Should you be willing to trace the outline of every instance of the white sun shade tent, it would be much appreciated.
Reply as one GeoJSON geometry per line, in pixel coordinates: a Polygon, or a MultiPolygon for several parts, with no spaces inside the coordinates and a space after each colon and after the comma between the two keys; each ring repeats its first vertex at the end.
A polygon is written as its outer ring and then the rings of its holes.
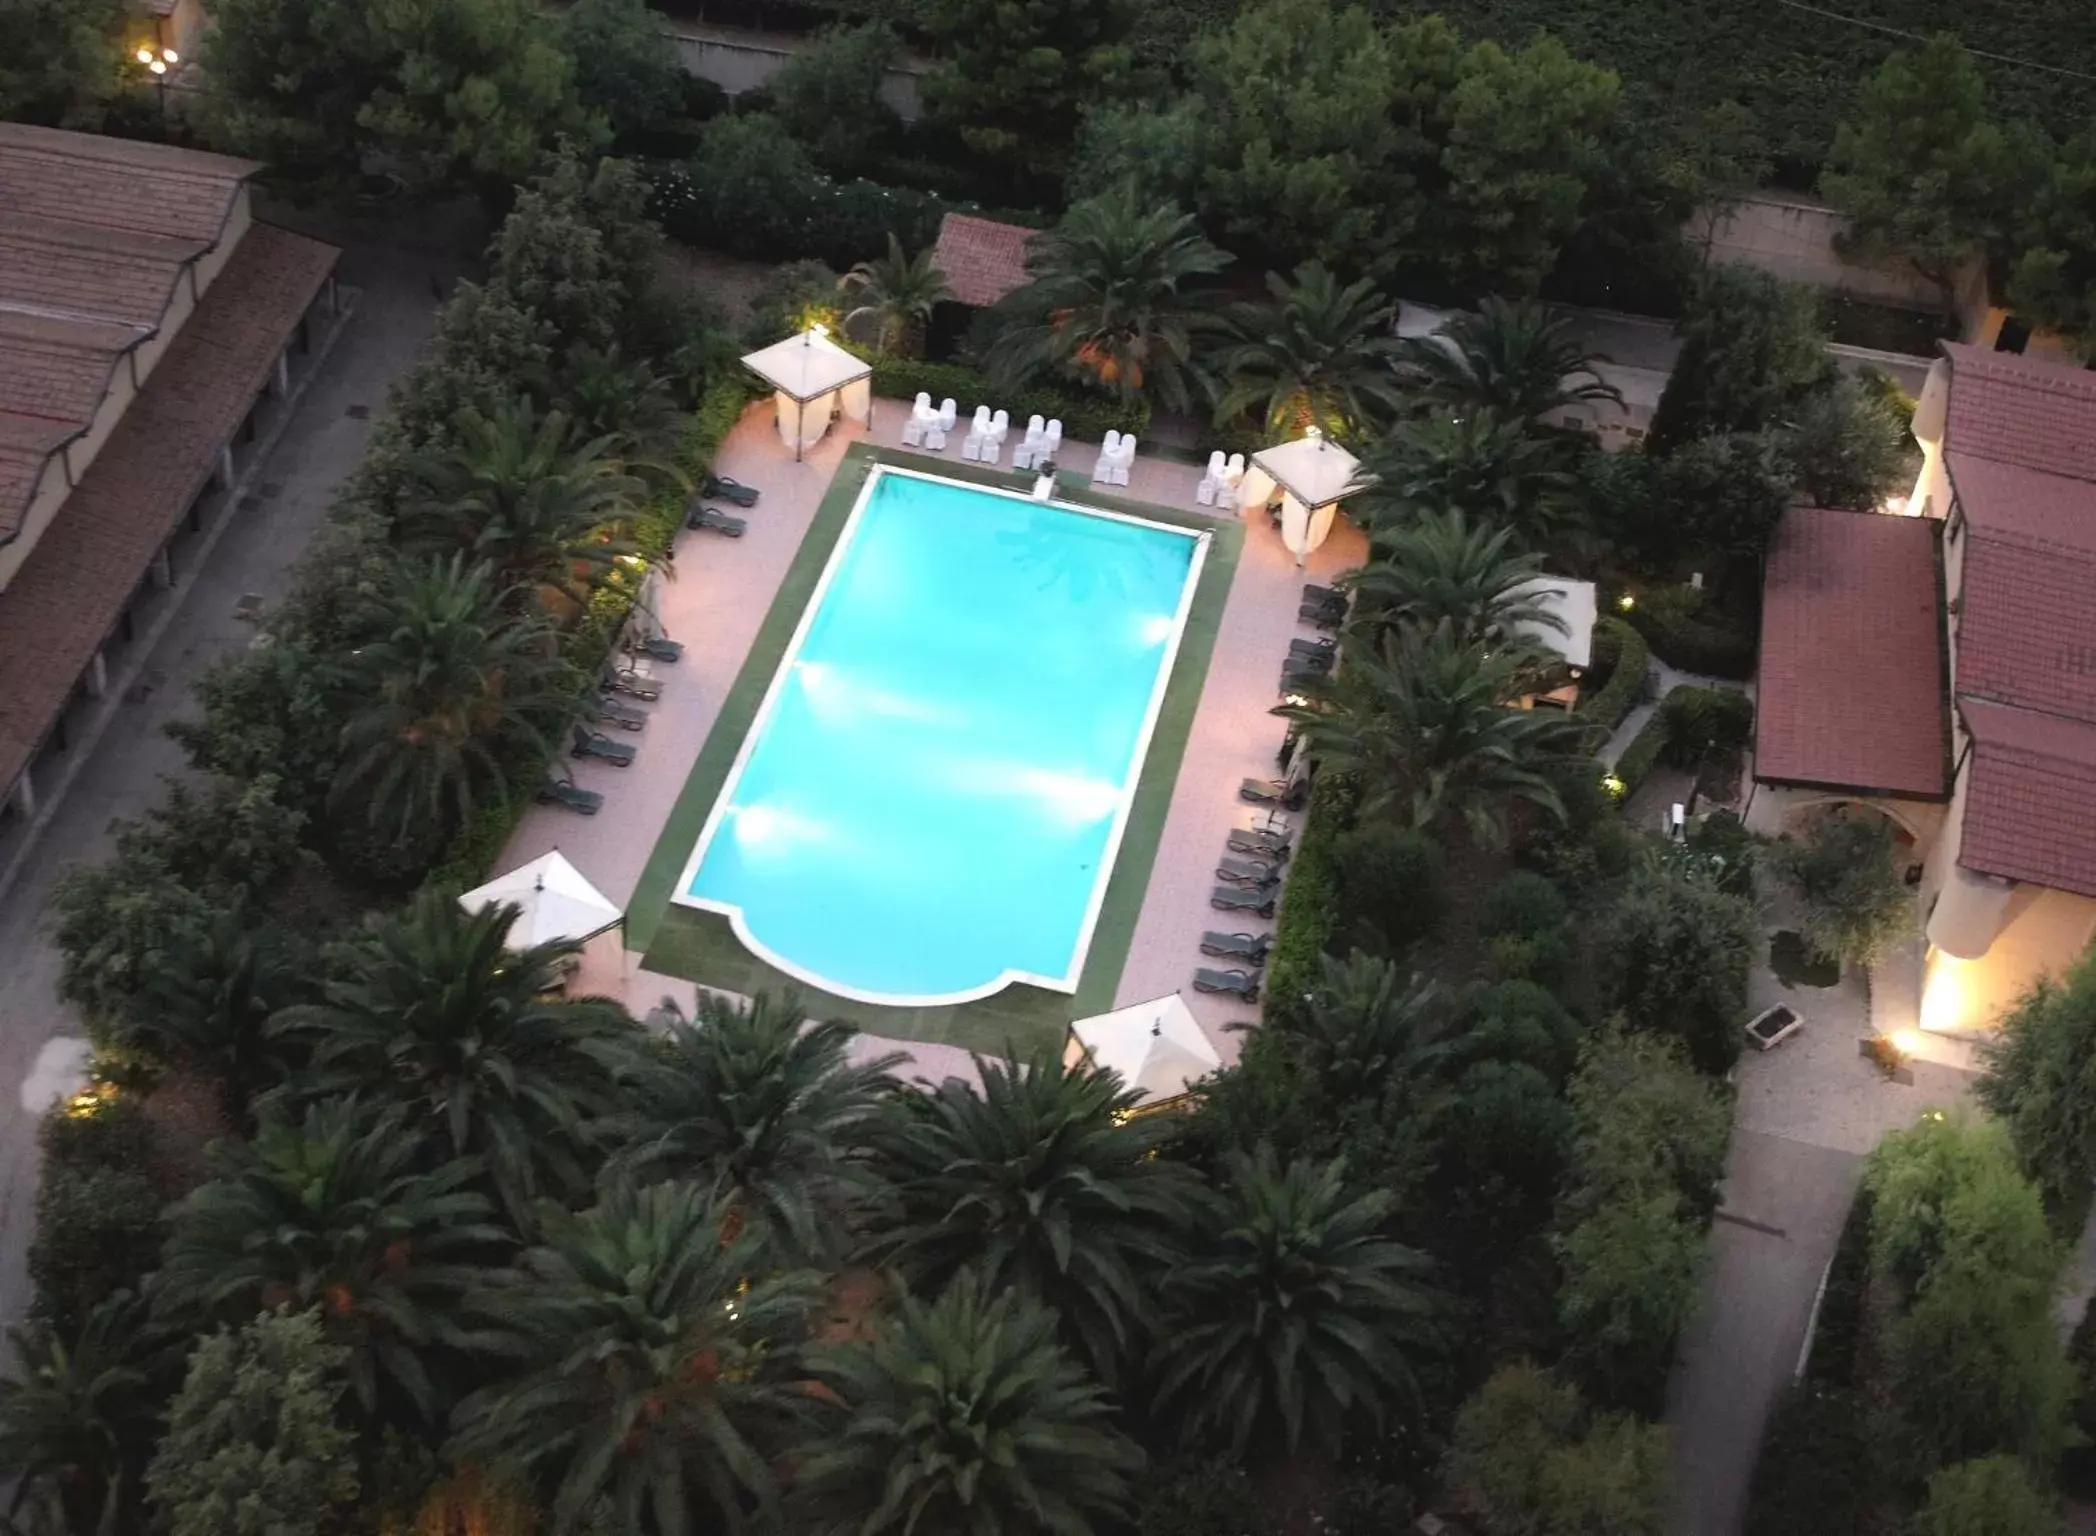
{"type": "Polygon", "coordinates": [[[1182,997],[1176,993],[1073,1023],[1065,1052],[1066,1066],[1086,1062],[1096,1068],[1115,1070],[1127,1086],[1142,1094],[1145,1109],[1159,1107],[1186,1096],[1193,1082],[1221,1067],[1221,1058],[1182,997]]]}
{"type": "Polygon", "coordinates": [[[1510,589],[1510,597],[1535,600],[1545,612],[1554,616],[1564,628],[1540,622],[1526,622],[1515,626],[1515,630],[1559,656],[1566,664],[1582,671],[1591,664],[1592,640],[1598,613],[1597,590],[1594,582],[1545,575],[1527,580],[1510,589]]]}
{"type": "Polygon", "coordinates": [[[1240,505],[1247,511],[1268,504],[1278,491],[1282,505],[1282,537],[1300,567],[1327,536],[1341,500],[1362,489],[1358,459],[1312,426],[1301,439],[1255,452],[1242,483],[1240,505]]]}
{"type": "Polygon", "coordinates": [[[821,440],[836,413],[864,423],[870,418],[870,364],[828,339],[827,328],[817,323],[796,335],[745,356],[741,361],[773,387],[778,433],[799,459],[808,447],[821,440]]]}
{"type": "Polygon", "coordinates": [[[580,943],[621,923],[623,914],[556,850],[491,880],[458,898],[461,907],[470,914],[501,902],[521,909],[508,938],[512,949],[559,941],[580,943]]]}

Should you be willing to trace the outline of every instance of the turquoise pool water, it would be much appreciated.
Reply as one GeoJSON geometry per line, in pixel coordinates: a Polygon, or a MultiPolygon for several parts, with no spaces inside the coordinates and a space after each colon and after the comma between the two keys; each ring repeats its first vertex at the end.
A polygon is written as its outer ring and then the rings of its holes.
{"type": "Polygon", "coordinates": [[[878,1002],[954,1001],[986,995],[1015,980],[1073,990],[1206,542],[1190,532],[1039,503],[885,469],[869,482],[693,855],[679,899],[730,915],[744,943],[776,966],[835,993],[878,1002]]]}

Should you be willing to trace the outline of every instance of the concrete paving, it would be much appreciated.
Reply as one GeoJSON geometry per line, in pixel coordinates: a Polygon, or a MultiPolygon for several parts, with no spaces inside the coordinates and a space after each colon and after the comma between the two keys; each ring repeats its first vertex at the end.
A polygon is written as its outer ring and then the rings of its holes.
{"type": "MultiPolygon", "coordinates": [[[[0,908],[0,1080],[23,1086],[47,1041],[81,1033],[81,1024],[55,994],[60,959],[41,929],[45,903],[65,868],[107,855],[114,822],[142,813],[161,798],[161,777],[183,771],[181,750],[163,733],[166,724],[191,712],[191,684],[218,658],[246,647],[254,631],[234,613],[243,595],[280,596],[296,559],[323,520],[340,480],[357,463],[392,381],[404,371],[426,339],[437,300],[431,287],[451,270],[440,258],[378,249],[350,249],[342,262],[340,280],[362,291],[355,316],[288,419],[274,448],[247,477],[255,501],[234,511],[209,562],[203,565],[140,670],[141,686],[87,760],[0,908]]],[[[0,1316],[18,1316],[26,1300],[25,1260],[36,1186],[36,1116],[10,1091],[0,1097],[0,1316]]]]}

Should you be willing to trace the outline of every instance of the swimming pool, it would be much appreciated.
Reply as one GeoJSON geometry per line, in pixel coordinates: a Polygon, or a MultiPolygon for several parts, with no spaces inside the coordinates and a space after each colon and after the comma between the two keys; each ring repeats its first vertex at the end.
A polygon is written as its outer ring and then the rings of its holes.
{"type": "Polygon", "coordinates": [[[1207,534],[880,466],[870,474],[677,886],[679,902],[728,915],[742,944],[778,969],[839,996],[898,1006],[973,1000],[1017,982],[1074,992],[1209,539],[1207,534]]]}

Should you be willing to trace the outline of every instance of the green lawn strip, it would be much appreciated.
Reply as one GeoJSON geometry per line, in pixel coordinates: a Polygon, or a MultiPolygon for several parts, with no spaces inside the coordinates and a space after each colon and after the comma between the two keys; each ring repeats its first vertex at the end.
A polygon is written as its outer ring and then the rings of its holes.
{"type": "Polygon", "coordinates": [[[1005,487],[1030,485],[1033,476],[857,445],[848,450],[833,486],[826,494],[638,884],[628,925],[630,946],[644,950],[646,968],[737,993],[796,988],[814,1015],[844,1019],[881,1036],[945,1043],[999,1055],[1055,1044],[1071,1019],[1108,1009],[1127,957],[1242,544],[1241,525],[1078,489],[1063,475],[1058,488],[1067,500],[1213,533],[1075,996],[1015,985],[976,1003],[901,1009],[867,1004],[810,989],[751,955],[735,937],[727,917],[676,904],[670,895],[863,483],[863,466],[875,459],[972,483],[1005,487]]]}

